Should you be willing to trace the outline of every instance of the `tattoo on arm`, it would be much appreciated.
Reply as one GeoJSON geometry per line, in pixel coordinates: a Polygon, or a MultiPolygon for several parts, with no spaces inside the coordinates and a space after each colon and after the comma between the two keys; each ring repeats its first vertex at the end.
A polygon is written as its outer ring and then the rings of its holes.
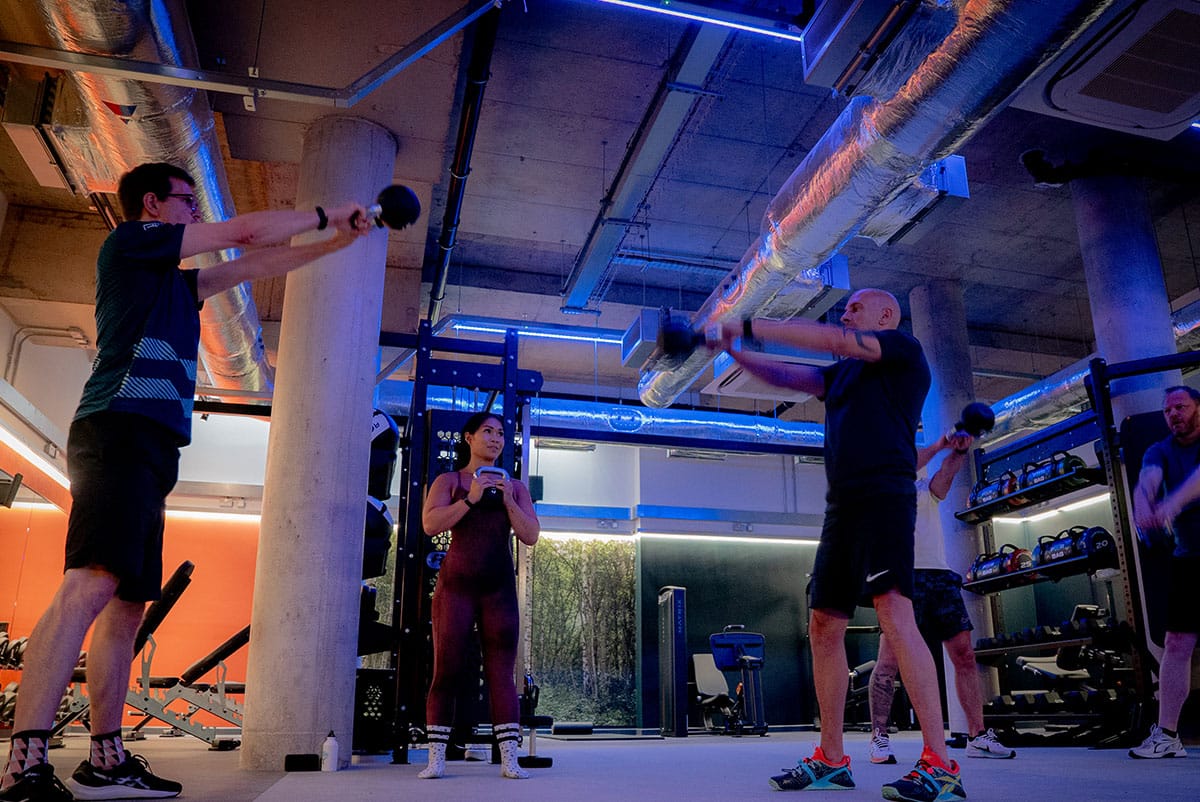
{"type": "Polygon", "coordinates": [[[862,332],[855,330],[853,333],[858,346],[861,349],[865,349],[865,344],[862,332]]]}

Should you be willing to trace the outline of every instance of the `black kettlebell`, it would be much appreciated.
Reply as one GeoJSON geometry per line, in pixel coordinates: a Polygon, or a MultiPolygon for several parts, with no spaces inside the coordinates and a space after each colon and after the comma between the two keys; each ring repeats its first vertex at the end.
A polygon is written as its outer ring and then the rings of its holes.
{"type": "Polygon", "coordinates": [[[416,195],[409,187],[397,184],[389,186],[380,192],[375,204],[367,208],[367,217],[379,228],[387,227],[394,230],[401,230],[417,221],[421,211],[420,202],[416,195]]]}
{"type": "Polygon", "coordinates": [[[656,344],[667,357],[677,358],[690,356],[697,347],[706,341],[703,333],[695,331],[685,317],[671,312],[668,308],[663,310],[656,344]]]}
{"type": "Polygon", "coordinates": [[[964,431],[972,436],[977,438],[994,427],[995,419],[994,413],[989,406],[980,402],[970,402],[962,411],[960,419],[955,425],[955,431],[964,431]]]}

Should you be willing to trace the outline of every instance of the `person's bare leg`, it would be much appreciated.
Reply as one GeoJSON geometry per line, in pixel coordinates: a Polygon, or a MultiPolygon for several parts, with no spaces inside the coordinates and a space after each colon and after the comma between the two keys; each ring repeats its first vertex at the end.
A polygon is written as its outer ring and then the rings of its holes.
{"type": "Polygon", "coordinates": [[[837,764],[844,756],[843,734],[845,703],[849,679],[849,671],[845,648],[845,634],[849,618],[844,614],[833,610],[818,609],[811,611],[809,623],[809,636],[813,657],[813,673],[821,724],[820,747],[826,759],[837,764]]]}
{"type": "Polygon", "coordinates": [[[121,730],[136,635],[145,607],[141,602],[128,602],[113,597],[97,617],[87,659],[87,673],[90,708],[91,731],[94,736],[121,730]]]}
{"type": "Polygon", "coordinates": [[[1160,690],[1158,723],[1161,728],[1176,732],[1181,711],[1190,689],[1191,669],[1191,661],[1198,637],[1196,633],[1181,633],[1168,631],[1165,638],[1159,677],[1160,690]]]}
{"type": "Polygon", "coordinates": [[[894,682],[898,669],[896,657],[886,636],[880,635],[876,664],[871,675],[869,690],[869,704],[872,732],[887,733],[894,696],[894,682]]]}
{"type": "Polygon", "coordinates": [[[935,663],[916,625],[911,601],[894,589],[873,598],[883,635],[890,640],[897,657],[901,676],[917,717],[926,746],[946,765],[950,766],[942,720],[940,694],[935,663]]]}
{"type": "Polygon", "coordinates": [[[984,731],[984,724],[982,708],[982,695],[978,667],[970,639],[970,632],[962,631],[943,643],[954,669],[956,693],[968,723],[968,736],[973,738],[984,731]]]}
{"type": "MultiPolygon", "coordinates": [[[[49,606],[31,632],[23,657],[21,684],[14,713],[14,733],[47,732],[52,729],[56,712],[79,657],[80,646],[93,621],[113,595],[118,583],[117,578],[105,571],[89,568],[68,570],[49,606]]],[[[18,749],[15,736],[9,750],[7,762],[0,774],[0,791],[9,788],[19,773],[48,759],[44,748],[30,749],[31,740],[18,749]]]]}
{"type": "Polygon", "coordinates": [[[92,623],[112,598],[118,583],[117,578],[105,570],[89,568],[67,570],[56,595],[30,635],[24,655],[24,668],[14,716],[14,731],[49,729],[78,659],[81,645],[92,623]]]}

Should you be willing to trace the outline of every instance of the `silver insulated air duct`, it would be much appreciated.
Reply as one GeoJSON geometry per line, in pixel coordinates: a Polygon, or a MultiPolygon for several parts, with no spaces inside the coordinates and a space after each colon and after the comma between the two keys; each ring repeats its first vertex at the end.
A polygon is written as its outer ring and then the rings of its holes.
{"type": "Polygon", "coordinates": [[[1180,352],[1200,349],[1200,301],[1196,301],[1180,309],[1172,314],[1173,327],[1177,348],[1180,352]]]}
{"type": "MultiPolygon", "coordinates": [[[[956,152],[994,114],[1020,85],[1099,16],[1112,0],[1016,0],[987,2],[957,1],[957,20],[947,36],[884,101],[865,96],[854,98],[785,184],[764,214],[764,231],[733,272],[704,303],[691,322],[701,330],[723,319],[751,316],[761,311],[781,286],[815,268],[839,250],[843,243],[860,233],[869,219],[905,192],[928,164],[956,152]]],[[[676,369],[646,371],[639,383],[640,399],[650,407],[668,407],[709,363],[711,357],[700,349],[676,369]]],[[[926,7],[947,7],[946,3],[929,1],[926,7]]]]}
{"type": "MultiPolygon", "coordinates": [[[[1084,381],[1090,370],[1092,355],[1063,369],[1049,377],[991,405],[996,417],[995,427],[986,439],[990,445],[1020,433],[1045,427],[1061,421],[1081,411],[1089,401],[1084,381]]],[[[1172,321],[1177,350],[1183,352],[1197,349],[1200,345],[1200,300],[1182,308],[1172,314],[1172,321]]]]}
{"type": "MultiPolygon", "coordinates": [[[[214,129],[215,124],[205,91],[71,71],[68,75],[82,100],[79,124],[61,121],[52,128],[70,178],[80,193],[114,192],[120,175],[141,162],[168,161],[188,171],[196,181],[201,212],[205,220],[222,220],[234,215],[223,164],[214,129]]],[[[200,66],[182,2],[175,1],[134,0],[104,3],[83,0],[39,0],[38,9],[52,40],[64,50],[193,68],[200,66]]],[[[273,381],[265,356],[257,312],[247,283],[207,300],[201,313],[201,356],[213,385],[252,390],[270,390],[273,381]]]]}

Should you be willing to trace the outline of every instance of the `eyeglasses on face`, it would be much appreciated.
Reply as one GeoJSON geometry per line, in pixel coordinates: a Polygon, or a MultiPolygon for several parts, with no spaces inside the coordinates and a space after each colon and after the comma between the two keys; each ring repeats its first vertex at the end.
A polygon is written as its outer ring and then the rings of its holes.
{"type": "Polygon", "coordinates": [[[196,212],[198,208],[198,199],[193,193],[169,193],[164,197],[173,198],[178,198],[182,199],[192,212],[196,212]]]}

